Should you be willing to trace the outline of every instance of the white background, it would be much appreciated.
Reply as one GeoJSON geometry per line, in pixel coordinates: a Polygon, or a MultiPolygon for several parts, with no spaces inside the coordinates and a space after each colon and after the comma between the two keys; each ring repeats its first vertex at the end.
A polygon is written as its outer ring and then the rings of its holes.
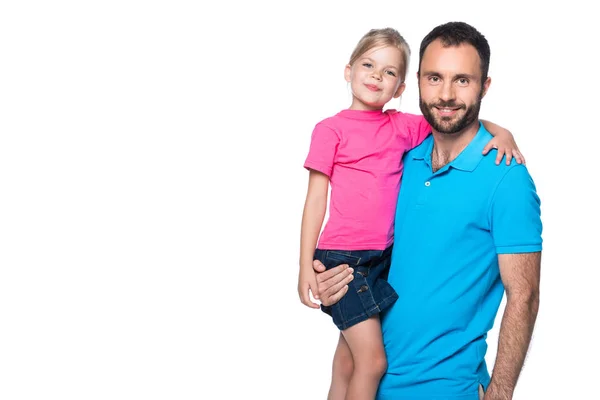
{"type": "MultiPolygon", "coordinates": [[[[342,71],[358,39],[370,28],[392,26],[403,34],[413,50],[405,95],[388,106],[418,114],[416,74],[419,42],[435,25],[458,19],[472,24],[487,37],[492,48],[490,89],[480,115],[512,130],[525,156],[542,200],[544,243],[541,306],[532,346],[516,392],[515,399],[595,398],[598,373],[598,227],[597,163],[598,129],[597,15],[582,1],[556,2],[497,1],[493,2],[384,1],[210,2],[154,1],[55,2],[7,1],[0,6],[0,399],[325,399],[331,362],[338,333],[323,313],[301,306],[296,291],[300,221],[308,174],[302,167],[314,123],[347,107],[350,99],[342,71]]],[[[488,363],[493,364],[499,320],[489,335],[488,363]]]]}

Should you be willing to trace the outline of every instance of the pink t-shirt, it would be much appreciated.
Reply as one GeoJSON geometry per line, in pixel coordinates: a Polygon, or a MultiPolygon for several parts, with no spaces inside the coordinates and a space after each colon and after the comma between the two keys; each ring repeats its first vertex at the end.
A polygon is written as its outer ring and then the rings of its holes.
{"type": "Polygon", "coordinates": [[[431,128],[423,116],[403,113],[395,110],[373,111],[344,110],[339,113],[318,123],[313,131],[309,153],[303,167],[324,173],[330,178],[331,194],[329,206],[329,217],[319,239],[318,248],[325,249],[354,250],[383,250],[393,243],[395,209],[398,196],[403,168],[402,159],[404,153],[420,144],[431,133],[431,128]]]}

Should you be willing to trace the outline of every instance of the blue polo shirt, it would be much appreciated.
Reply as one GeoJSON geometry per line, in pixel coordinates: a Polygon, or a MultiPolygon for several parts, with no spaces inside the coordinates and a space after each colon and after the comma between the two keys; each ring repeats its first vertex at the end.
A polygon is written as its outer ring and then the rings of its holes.
{"type": "Polygon", "coordinates": [[[525,166],[516,163],[495,165],[496,150],[483,157],[482,150],[492,136],[480,125],[479,132],[455,160],[434,173],[431,167],[433,137],[429,136],[422,144],[405,155],[403,179],[396,210],[395,237],[389,281],[400,297],[382,317],[383,338],[388,360],[388,370],[381,382],[377,398],[381,400],[458,400],[478,400],[478,384],[488,387],[490,378],[484,358],[487,348],[486,337],[494,322],[504,291],[499,272],[497,254],[537,252],[542,250],[540,203],[534,184],[525,166]]]}

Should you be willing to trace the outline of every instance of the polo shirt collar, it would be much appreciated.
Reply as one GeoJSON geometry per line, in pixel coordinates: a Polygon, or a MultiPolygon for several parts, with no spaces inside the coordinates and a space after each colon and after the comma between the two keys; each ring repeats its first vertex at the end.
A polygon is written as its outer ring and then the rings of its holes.
{"type": "MultiPolygon", "coordinates": [[[[460,170],[471,172],[475,169],[484,156],[482,153],[483,149],[492,137],[492,135],[486,130],[480,121],[480,124],[478,132],[467,146],[458,156],[443,169],[444,170],[450,167],[460,170]]],[[[414,160],[424,160],[431,167],[431,158],[434,142],[433,137],[431,137],[428,143],[412,155],[414,160]]]]}

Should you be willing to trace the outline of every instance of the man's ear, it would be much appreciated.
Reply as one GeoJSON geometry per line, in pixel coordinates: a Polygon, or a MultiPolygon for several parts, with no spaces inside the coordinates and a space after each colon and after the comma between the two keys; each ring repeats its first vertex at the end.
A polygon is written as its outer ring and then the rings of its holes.
{"type": "Polygon", "coordinates": [[[344,77],[347,82],[350,82],[351,80],[351,68],[352,68],[350,64],[347,64],[345,67],[344,73],[344,77]]]}
{"type": "Polygon", "coordinates": [[[403,81],[399,86],[394,95],[393,98],[397,98],[400,97],[405,89],[406,85],[403,81]]]}
{"type": "Polygon", "coordinates": [[[488,90],[491,83],[491,77],[487,77],[486,81],[484,82],[483,87],[481,98],[483,98],[486,94],[488,90]]]}

